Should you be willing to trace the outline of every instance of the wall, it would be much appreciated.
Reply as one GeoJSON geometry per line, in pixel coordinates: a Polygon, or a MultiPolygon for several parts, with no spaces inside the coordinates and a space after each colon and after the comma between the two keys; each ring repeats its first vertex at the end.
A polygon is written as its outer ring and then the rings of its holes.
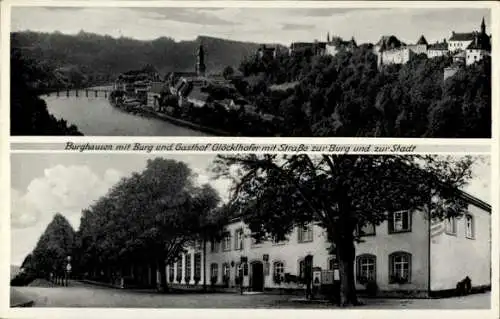
{"type": "Polygon", "coordinates": [[[474,217],[475,239],[469,239],[465,237],[465,222],[464,218],[457,219],[457,232],[456,236],[450,235],[443,233],[432,238],[431,247],[431,287],[432,291],[436,291],[450,289],[455,289],[457,282],[468,276],[472,279],[472,286],[491,285],[490,271],[491,273],[491,237],[490,233],[491,221],[491,215],[486,211],[471,204],[469,207],[469,213],[474,217]]]}
{"type": "Polygon", "coordinates": [[[472,50],[468,49],[467,51],[466,49],[466,65],[471,65],[481,60],[488,54],[486,51],[482,50],[475,50],[477,49],[472,50]]]}
{"type": "MultiPolygon", "coordinates": [[[[329,257],[327,248],[331,245],[326,242],[326,232],[321,228],[317,226],[313,226],[313,241],[305,243],[298,243],[298,233],[296,229],[288,235],[288,242],[278,244],[268,241],[252,246],[251,232],[248,228],[244,227],[245,237],[243,246],[243,250],[235,250],[235,231],[244,225],[240,222],[228,225],[228,229],[231,233],[231,249],[228,251],[222,251],[220,246],[217,252],[211,252],[211,247],[207,244],[207,274],[210,270],[210,266],[213,262],[218,264],[218,284],[222,284],[222,264],[234,262],[234,267],[230,267],[230,286],[234,285],[234,280],[237,270],[236,266],[240,261],[240,256],[247,256],[249,265],[249,277],[251,277],[251,268],[250,263],[258,261],[263,262],[263,254],[269,254],[269,274],[264,276],[264,287],[280,287],[273,282],[273,262],[280,261],[284,263],[284,273],[289,273],[293,275],[299,275],[299,261],[309,254],[313,255],[313,267],[320,267],[326,270],[329,257]]],[[[250,278],[246,278],[247,285],[250,278]]]]}
{"type": "Polygon", "coordinates": [[[444,80],[445,80],[457,73],[460,68],[458,67],[448,67],[444,69],[444,80]]]}
{"type": "MultiPolygon", "coordinates": [[[[376,227],[376,235],[363,238],[365,242],[358,244],[356,248],[356,256],[363,254],[372,254],[376,256],[376,278],[379,289],[383,291],[394,291],[403,290],[426,291],[428,288],[428,222],[423,212],[414,212],[412,215],[412,227],[411,232],[389,234],[388,229],[388,223],[384,222],[380,225],[376,227]],[[412,254],[411,263],[411,283],[405,284],[389,284],[389,255],[397,251],[403,251],[412,254]]],[[[364,285],[356,284],[357,289],[364,289],[364,285]]]]}
{"type": "Polygon", "coordinates": [[[400,48],[402,49],[397,49],[385,51],[382,52],[382,64],[386,65],[389,64],[404,64],[408,62],[410,58],[410,50],[407,48],[400,48]]]}
{"type": "Polygon", "coordinates": [[[449,51],[454,52],[461,50],[465,50],[470,43],[472,43],[472,40],[467,40],[469,41],[449,41],[448,43],[448,47],[449,51]]]}
{"type": "Polygon", "coordinates": [[[444,56],[449,52],[445,50],[435,50],[431,49],[427,51],[428,58],[432,58],[437,57],[444,56]]]}

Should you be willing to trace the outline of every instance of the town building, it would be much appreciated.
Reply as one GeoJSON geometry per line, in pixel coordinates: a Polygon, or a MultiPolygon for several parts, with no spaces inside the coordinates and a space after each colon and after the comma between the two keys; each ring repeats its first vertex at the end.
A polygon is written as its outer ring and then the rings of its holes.
{"type": "Polygon", "coordinates": [[[277,47],[269,47],[264,44],[262,45],[261,45],[257,51],[257,55],[259,59],[263,59],[267,60],[274,59],[277,57],[278,51],[277,47]]]}
{"type": "Polygon", "coordinates": [[[330,39],[330,35],[328,33],[327,37],[326,50],[326,54],[331,56],[335,56],[336,54],[342,50],[349,51],[351,51],[357,47],[357,44],[353,36],[350,41],[344,41],[340,39],[330,39]]]}
{"type": "Polygon", "coordinates": [[[442,39],[444,40],[441,42],[437,42],[428,46],[427,53],[428,58],[433,58],[437,57],[448,56],[449,55],[448,46],[446,39],[442,39]]]}
{"type": "Polygon", "coordinates": [[[289,54],[292,55],[325,55],[326,53],[326,44],[328,43],[324,42],[315,41],[313,42],[295,42],[291,43],[289,50],[289,54]]]}
{"type": "MultiPolygon", "coordinates": [[[[363,240],[356,244],[355,270],[356,288],[361,291],[365,289],[366,282],[376,282],[380,295],[431,296],[454,292],[458,282],[468,276],[472,281],[473,289],[488,289],[491,284],[491,206],[484,202],[466,193],[461,193],[462,198],[469,203],[468,212],[464,216],[442,220],[430,220],[426,213],[419,211],[400,211],[390,214],[388,220],[377,226],[371,225],[361,227],[358,231],[363,240]]],[[[203,255],[201,243],[189,248],[176,263],[166,266],[170,285],[201,285],[206,275],[208,285],[230,287],[239,287],[240,269],[243,274],[243,285],[246,289],[257,291],[280,288],[304,289],[304,285],[296,278],[304,278],[306,256],[311,256],[313,269],[321,272],[321,283],[330,284],[339,279],[338,264],[335,256],[330,254],[331,244],[324,229],[314,224],[296,227],[285,241],[269,241],[257,242],[251,235],[249,228],[239,219],[235,219],[227,227],[227,233],[222,241],[207,244],[206,259],[203,255]]]]}

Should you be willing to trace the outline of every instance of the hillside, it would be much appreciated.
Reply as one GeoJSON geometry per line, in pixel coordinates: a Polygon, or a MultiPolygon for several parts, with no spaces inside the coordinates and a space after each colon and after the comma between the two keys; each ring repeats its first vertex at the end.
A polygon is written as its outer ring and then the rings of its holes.
{"type": "Polygon", "coordinates": [[[258,43],[240,42],[204,36],[200,36],[194,40],[177,42],[171,38],[163,37],[150,41],[142,41],[129,38],[117,38],[84,32],[82,31],[76,35],[67,35],[59,32],[51,33],[43,33],[27,31],[11,33],[12,49],[19,50],[24,57],[33,59],[47,65],[54,70],[58,69],[83,74],[87,81],[92,82],[108,80],[118,74],[133,69],[137,69],[147,64],[151,64],[162,74],[171,71],[193,71],[196,59],[196,50],[200,43],[204,45],[206,52],[206,64],[208,73],[221,72],[226,65],[237,68],[244,57],[254,54],[259,47],[258,43]]]}

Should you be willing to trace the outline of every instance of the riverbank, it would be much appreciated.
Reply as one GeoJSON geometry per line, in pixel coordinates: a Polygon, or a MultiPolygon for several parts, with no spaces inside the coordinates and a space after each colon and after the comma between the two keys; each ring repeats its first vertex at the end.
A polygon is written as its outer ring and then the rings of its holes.
{"type": "Polygon", "coordinates": [[[213,135],[222,136],[231,136],[230,132],[227,132],[217,129],[205,126],[178,118],[159,112],[155,111],[148,107],[143,105],[135,108],[127,109],[117,105],[110,101],[111,105],[129,114],[142,116],[147,117],[151,117],[167,121],[173,124],[191,129],[205,133],[213,135]]]}

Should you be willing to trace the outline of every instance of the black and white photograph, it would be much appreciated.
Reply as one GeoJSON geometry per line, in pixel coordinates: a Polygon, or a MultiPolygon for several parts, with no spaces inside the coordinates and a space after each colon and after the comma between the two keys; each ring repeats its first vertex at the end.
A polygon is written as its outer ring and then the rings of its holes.
{"type": "Polygon", "coordinates": [[[157,6],[153,7],[65,6],[62,0],[59,6],[10,6],[10,134],[14,136],[80,135],[91,136],[231,136],[254,137],[382,137],[413,138],[491,138],[492,117],[491,76],[492,15],[487,1],[480,8],[464,7],[445,8],[431,7],[393,7],[387,2],[384,7],[315,7],[266,7],[266,1],[259,7],[173,7],[157,6]]]}
{"type": "Polygon", "coordinates": [[[491,309],[492,266],[491,261],[491,163],[488,155],[447,155],[243,154],[132,154],[27,152],[11,154],[11,270],[10,307],[169,308],[394,309],[491,309]]]}

